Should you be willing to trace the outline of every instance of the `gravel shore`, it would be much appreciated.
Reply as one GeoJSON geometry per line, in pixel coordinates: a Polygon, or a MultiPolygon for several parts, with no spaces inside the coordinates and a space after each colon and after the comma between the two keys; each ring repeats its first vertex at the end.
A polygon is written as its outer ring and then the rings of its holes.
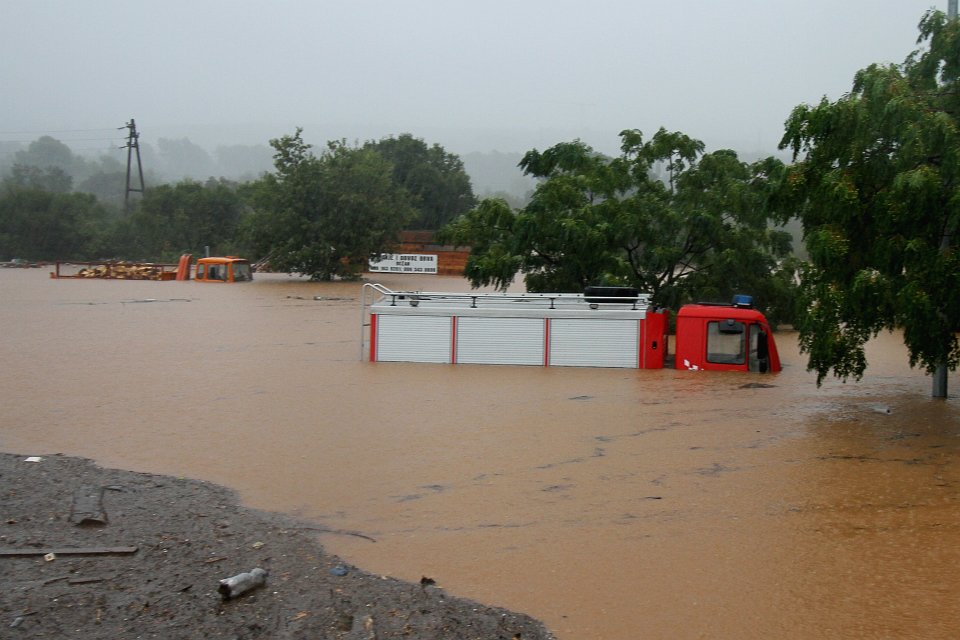
{"type": "Polygon", "coordinates": [[[240,506],[236,495],[228,489],[200,481],[101,468],[88,460],[48,454],[33,462],[25,455],[0,455],[0,559],[3,587],[0,591],[0,638],[83,638],[87,640],[126,638],[192,639],[197,638],[256,638],[431,639],[452,638],[550,640],[554,637],[539,622],[527,616],[449,596],[427,575],[417,585],[367,573],[325,553],[317,539],[324,530],[305,522],[240,506]],[[264,584],[228,600],[218,590],[221,580],[260,567],[269,573],[264,584]]]}

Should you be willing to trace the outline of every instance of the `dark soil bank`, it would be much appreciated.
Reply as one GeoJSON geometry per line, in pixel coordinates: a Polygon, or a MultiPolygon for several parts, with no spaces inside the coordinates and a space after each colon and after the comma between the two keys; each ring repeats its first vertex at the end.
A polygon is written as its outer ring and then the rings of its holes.
{"type": "Polygon", "coordinates": [[[0,454],[0,638],[81,638],[86,639],[145,638],[180,639],[208,638],[479,639],[552,639],[551,634],[533,618],[447,596],[428,576],[417,585],[368,574],[327,555],[317,541],[318,527],[273,514],[242,508],[232,491],[204,482],[101,468],[87,460],[54,455],[29,463],[24,455],[0,454]],[[220,580],[257,568],[269,571],[265,584],[226,601],[218,591],[220,580]],[[76,522],[101,518],[100,505],[108,522],[76,522]]]}

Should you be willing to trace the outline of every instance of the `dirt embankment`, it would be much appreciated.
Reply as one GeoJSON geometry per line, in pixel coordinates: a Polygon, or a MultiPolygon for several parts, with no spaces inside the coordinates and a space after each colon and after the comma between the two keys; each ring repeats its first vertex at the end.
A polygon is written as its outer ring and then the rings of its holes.
{"type": "Polygon", "coordinates": [[[448,596],[428,576],[418,585],[366,573],[326,554],[316,538],[323,532],[307,523],[241,507],[232,491],[204,482],[100,468],[87,460],[54,455],[29,463],[24,455],[0,454],[0,576],[0,637],[112,639],[119,638],[218,638],[469,639],[553,639],[540,623],[526,616],[448,596]],[[257,568],[268,571],[266,583],[230,600],[218,593],[219,580],[257,568]]]}

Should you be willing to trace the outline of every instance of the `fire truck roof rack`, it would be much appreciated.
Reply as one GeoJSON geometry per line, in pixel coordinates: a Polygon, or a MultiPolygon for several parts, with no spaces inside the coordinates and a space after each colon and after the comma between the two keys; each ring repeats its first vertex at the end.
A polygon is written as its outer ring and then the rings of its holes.
{"type": "Polygon", "coordinates": [[[611,291],[612,295],[597,295],[592,292],[588,295],[581,293],[495,293],[473,292],[468,293],[413,291],[394,291],[378,283],[365,283],[364,288],[381,295],[377,302],[389,300],[389,307],[401,304],[432,306],[462,305],[468,301],[470,308],[524,305],[532,308],[541,306],[552,309],[560,305],[585,305],[598,303],[630,305],[634,310],[649,307],[650,295],[637,293],[636,290],[631,290],[632,295],[611,291]]]}

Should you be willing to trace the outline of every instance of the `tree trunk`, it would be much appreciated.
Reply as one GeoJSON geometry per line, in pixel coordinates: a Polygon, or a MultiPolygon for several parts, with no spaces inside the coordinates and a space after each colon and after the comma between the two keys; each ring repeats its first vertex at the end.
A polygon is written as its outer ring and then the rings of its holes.
{"type": "Polygon", "coordinates": [[[932,397],[937,398],[947,398],[947,365],[942,363],[937,368],[933,375],[932,397]]]}

